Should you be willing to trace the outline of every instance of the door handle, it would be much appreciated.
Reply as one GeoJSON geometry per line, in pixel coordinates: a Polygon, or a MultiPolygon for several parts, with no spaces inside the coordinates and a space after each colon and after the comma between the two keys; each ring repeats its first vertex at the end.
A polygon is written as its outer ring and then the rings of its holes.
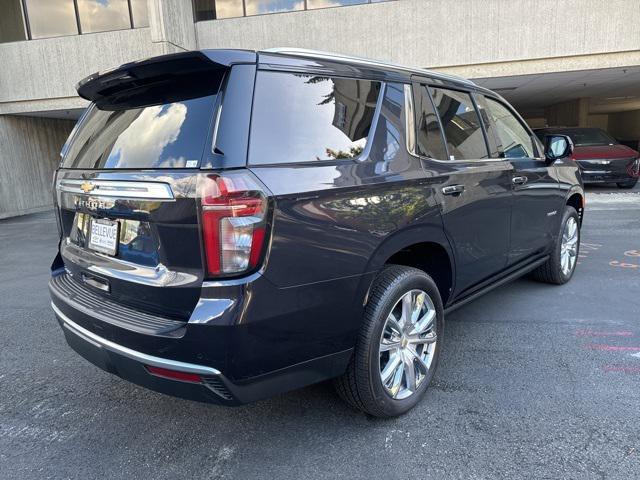
{"type": "Polygon", "coordinates": [[[512,183],[515,185],[521,185],[526,183],[528,179],[526,176],[514,176],[512,179],[512,183]]]}
{"type": "Polygon", "coordinates": [[[442,188],[442,193],[445,195],[450,195],[457,196],[464,192],[466,186],[462,185],[450,185],[452,186],[447,186],[442,188]]]}

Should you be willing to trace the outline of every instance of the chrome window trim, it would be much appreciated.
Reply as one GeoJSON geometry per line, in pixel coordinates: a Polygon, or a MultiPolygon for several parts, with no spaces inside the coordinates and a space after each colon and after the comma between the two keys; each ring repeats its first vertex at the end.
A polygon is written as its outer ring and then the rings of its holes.
{"type": "Polygon", "coordinates": [[[85,195],[96,197],[127,198],[151,200],[158,200],[171,201],[175,200],[173,192],[169,184],[160,182],[117,181],[105,180],[59,179],[57,186],[57,190],[62,192],[85,195]],[[81,188],[83,184],[91,184],[94,188],[86,192],[81,188]]]}
{"type": "Polygon", "coordinates": [[[106,339],[82,327],[71,320],[51,301],[52,308],[56,314],[62,321],[63,327],[88,342],[97,347],[103,348],[117,354],[121,355],[145,365],[207,376],[214,375],[220,375],[221,372],[211,367],[172,360],[167,359],[150,355],[128,348],[106,339]]]}
{"type": "Polygon", "coordinates": [[[404,84],[405,115],[405,135],[407,151],[413,156],[417,156],[416,151],[416,133],[415,118],[413,97],[412,86],[408,84],[404,84]]]}
{"type": "Polygon", "coordinates": [[[438,73],[424,69],[418,68],[412,68],[402,65],[389,62],[385,62],[363,57],[345,55],[309,49],[286,47],[276,47],[260,50],[264,53],[268,53],[297,56],[327,60],[331,60],[354,63],[367,66],[378,67],[385,67],[407,72],[424,74],[437,79],[450,80],[462,83],[467,85],[476,86],[474,82],[466,78],[451,74],[438,73]]]}

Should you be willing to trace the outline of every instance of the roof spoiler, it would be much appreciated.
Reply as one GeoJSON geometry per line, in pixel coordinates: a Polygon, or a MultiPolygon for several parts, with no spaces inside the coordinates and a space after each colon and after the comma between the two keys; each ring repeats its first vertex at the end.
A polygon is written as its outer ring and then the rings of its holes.
{"type": "Polygon", "coordinates": [[[82,98],[96,103],[99,107],[113,110],[143,106],[154,103],[169,102],[175,88],[166,88],[170,85],[183,91],[181,97],[184,97],[185,89],[190,91],[190,98],[216,93],[220,85],[224,72],[236,63],[255,63],[257,56],[255,52],[239,50],[207,50],[185,52],[154,57],[141,61],[128,63],[102,73],[97,72],[84,78],[76,86],[76,90],[82,98]]]}

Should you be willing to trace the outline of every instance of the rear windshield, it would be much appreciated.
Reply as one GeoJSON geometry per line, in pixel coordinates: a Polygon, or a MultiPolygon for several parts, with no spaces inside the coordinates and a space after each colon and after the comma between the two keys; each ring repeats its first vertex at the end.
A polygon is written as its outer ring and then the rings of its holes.
{"type": "Polygon", "coordinates": [[[76,169],[133,169],[162,168],[198,168],[208,134],[216,94],[203,97],[135,108],[115,110],[103,110],[94,104],[90,107],[65,151],[62,167],[76,169]]]}
{"type": "Polygon", "coordinates": [[[595,128],[581,128],[577,129],[544,130],[536,131],[537,136],[543,141],[545,135],[552,134],[559,134],[569,136],[573,142],[575,146],[600,146],[617,144],[618,142],[610,136],[605,131],[595,128]]]}

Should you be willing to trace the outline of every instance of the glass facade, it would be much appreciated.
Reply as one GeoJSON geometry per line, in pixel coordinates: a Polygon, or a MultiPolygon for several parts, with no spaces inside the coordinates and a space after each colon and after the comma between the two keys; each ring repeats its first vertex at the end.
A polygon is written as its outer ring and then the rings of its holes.
{"type": "Polygon", "coordinates": [[[60,0],[56,1],[46,0],[26,0],[25,5],[28,15],[28,24],[31,38],[35,39],[68,35],[73,35],[78,33],[78,28],[76,14],[73,0],[60,0]]]}
{"type": "MultiPolygon", "coordinates": [[[[38,39],[145,27],[149,26],[147,0],[0,0],[0,43],[24,40],[38,39]]],[[[383,2],[392,0],[192,0],[195,21],[201,21],[316,9],[383,2]]]]}
{"type": "Polygon", "coordinates": [[[195,20],[200,21],[229,18],[295,11],[363,4],[372,3],[377,3],[390,0],[194,0],[194,6],[195,20]]]}
{"type": "Polygon", "coordinates": [[[149,26],[146,0],[0,0],[0,43],[64,36],[145,27],[149,26]]]}
{"type": "Polygon", "coordinates": [[[22,0],[0,0],[0,43],[18,41],[27,39],[27,37],[22,8],[22,0]]]}
{"type": "Polygon", "coordinates": [[[82,33],[91,33],[131,28],[131,21],[128,0],[76,0],[79,14],[82,33]]]}

